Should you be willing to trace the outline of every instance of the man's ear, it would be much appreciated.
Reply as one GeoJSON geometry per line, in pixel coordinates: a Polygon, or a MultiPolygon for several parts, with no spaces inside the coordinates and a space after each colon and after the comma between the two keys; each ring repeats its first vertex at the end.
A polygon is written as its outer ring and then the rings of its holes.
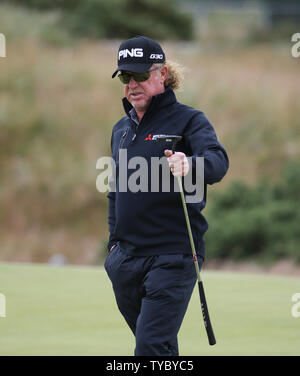
{"type": "Polygon", "coordinates": [[[168,73],[168,67],[165,65],[164,65],[161,70],[160,72],[161,74],[161,78],[163,82],[166,80],[168,73]]]}

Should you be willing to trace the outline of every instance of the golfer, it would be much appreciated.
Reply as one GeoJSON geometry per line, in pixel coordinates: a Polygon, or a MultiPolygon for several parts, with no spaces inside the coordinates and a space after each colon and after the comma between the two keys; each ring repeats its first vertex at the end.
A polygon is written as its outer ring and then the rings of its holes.
{"type": "Polygon", "coordinates": [[[142,36],[138,36],[125,41],[120,45],[118,53],[118,65],[112,77],[118,75],[124,90],[123,103],[125,114],[113,128],[111,141],[112,155],[116,166],[115,173],[115,189],[108,193],[109,206],[108,221],[110,234],[105,268],[112,284],[118,308],[135,336],[136,344],[134,352],[135,356],[179,356],[177,337],[196,281],[196,274],[180,195],[175,188],[165,191],[160,183],[158,191],[151,191],[150,181],[148,189],[130,190],[130,183],[138,170],[131,167],[124,171],[124,167],[136,157],[143,157],[148,164],[147,177],[151,177],[151,159],[165,157],[169,178],[174,184],[179,176],[186,176],[189,172],[197,173],[195,160],[198,156],[204,159],[204,193],[202,201],[187,204],[200,269],[205,256],[204,234],[209,227],[201,212],[206,204],[206,187],[221,180],[226,173],[229,165],[226,152],[218,140],[215,131],[203,112],[177,102],[174,92],[181,84],[181,75],[177,65],[168,61],[162,48],[155,40],[142,36]],[[155,143],[151,137],[157,134],[177,135],[182,136],[173,155],[169,144],[155,143]],[[124,190],[124,176],[128,185],[124,190]],[[123,188],[121,189],[121,175],[123,188]]]}

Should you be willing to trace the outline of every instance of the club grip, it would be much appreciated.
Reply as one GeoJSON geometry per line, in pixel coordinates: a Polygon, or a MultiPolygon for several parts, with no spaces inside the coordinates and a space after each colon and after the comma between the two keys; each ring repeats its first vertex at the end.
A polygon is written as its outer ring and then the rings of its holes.
{"type": "Polygon", "coordinates": [[[204,290],[203,283],[202,281],[198,281],[198,284],[200,299],[201,308],[203,316],[205,328],[207,333],[208,339],[210,345],[215,345],[216,341],[212,327],[209,315],[207,304],[204,290]]]}

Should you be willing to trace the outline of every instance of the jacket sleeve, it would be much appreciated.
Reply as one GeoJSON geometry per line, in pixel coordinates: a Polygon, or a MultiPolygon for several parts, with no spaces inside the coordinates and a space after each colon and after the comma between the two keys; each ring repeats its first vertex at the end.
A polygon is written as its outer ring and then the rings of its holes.
{"type": "MultiPolygon", "coordinates": [[[[110,189],[110,191],[107,195],[108,201],[108,222],[109,238],[107,247],[109,252],[113,245],[117,243],[118,240],[116,238],[114,233],[116,220],[115,208],[115,204],[116,196],[115,190],[110,189]]],[[[115,186],[115,175],[113,174],[111,178],[111,180],[109,184],[110,188],[115,186]]],[[[111,143],[111,151],[112,149],[113,135],[112,134],[111,143]]]]}
{"type": "Polygon", "coordinates": [[[115,192],[109,192],[109,193],[107,196],[109,201],[108,202],[108,221],[109,235],[108,246],[107,244],[108,251],[110,250],[113,245],[117,243],[118,240],[116,238],[114,234],[115,222],[115,192]]]}
{"type": "Polygon", "coordinates": [[[196,167],[196,157],[204,157],[204,180],[205,184],[213,184],[221,180],[227,172],[229,165],[229,161],[228,156],[223,146],[218,141],[214,128],[202,112],[198,112],[190,121],[187,128],[187,132],[185,136],[186,142],[188,147],[191,151],[192,155],[192,165],[193,171],[196,167]]]}

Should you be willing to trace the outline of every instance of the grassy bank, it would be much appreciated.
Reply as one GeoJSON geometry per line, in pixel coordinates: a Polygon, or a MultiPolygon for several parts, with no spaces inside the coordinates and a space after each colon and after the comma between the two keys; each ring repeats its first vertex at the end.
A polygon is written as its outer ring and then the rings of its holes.
{"type": "MultiPolygon", "coordinates": [[[[55,253],[63,253],[71,263],[95,263],[107,238],[106,211],[106,196],[96,191],[96,162],[99,157],[110,154],[110,135],[113,124],[123,115],[121,103],[122,88],[119,82],[110,78],[116,64],[116,52],[120,41],[104,41],[76,40],[62,30],[54,28],[57,13],[41,14],[0,5],[0,31],[7,36],[7,57],[0,59],[0,157],[1,179],[0,193],[1,207],[0,218],[1,222],[0,235],[2,241],[0,259],[4,260],[45,262],[55,253]]],[[[195,41],[191,44],[163,43],[168,58],[178,61],[187,67],[184,90],[178,93],[178,100],[204,111],[214,125],[220,140],[228,151],[231,162],[230,169],[222,184],[211,189],[221,190],[237,177],[253,185],[261,175],[271,179],[277,176],[279,169],[290,159],[299,159],[300,147],[300,112],[298,101],[300,88],[296,79],[299,75],[299,59],[291,58],[289,41],[285,44],[240,45],[227,47],[195,41]]]]}

